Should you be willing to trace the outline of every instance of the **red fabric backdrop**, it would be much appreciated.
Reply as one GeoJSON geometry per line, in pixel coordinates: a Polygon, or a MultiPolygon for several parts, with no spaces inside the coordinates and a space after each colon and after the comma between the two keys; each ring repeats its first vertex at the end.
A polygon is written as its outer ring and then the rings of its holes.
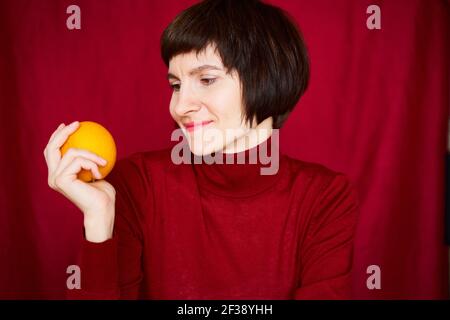
{"type": "MultiPolygon", "coordinates": [[[[312,67],[310,87],[281,132],[282,150],[297,158],[321,163],[348,174],[360,192],[361,214],[355,241],[354,274],[355,298],[445,298],[447,290],[447,257],[443,240],[444,212],[444,161],[449,100],[448,59],[450,55],[448,37],[449,3],[442,0],[421,0],[302,1],[275,0],[271,2],[288,10],[300,24],[309,48],[312,67]],[[368,30],[366,9],[372,3],[381,7],[381,30],[368,30]],[[381,270],[381,290],[369,290],[366,286],[368,265],[378,265],[381,270]]],[[[165,77],[167,71],[159,56],[159,35],[176,14],[194,2],[174,0],[159,1],[87,0],[67,1],[11,0],[0,2],[0,246],[0,298],[64,298],[67,265],[74,264],[81,231],[81,215],[74,206],[47,186],[47,172],[42,152],[50,135],[59,123],[77,120],[93,120],[104,124],[113,134],[117,142],[119,159],[140,150],[150,150],[170,146],[170,134],[173,127],[168,108],[170,93],[165,77]],[[66,7],[76,3],[81,9],[81,30],[68,30],[66,7]]]]}

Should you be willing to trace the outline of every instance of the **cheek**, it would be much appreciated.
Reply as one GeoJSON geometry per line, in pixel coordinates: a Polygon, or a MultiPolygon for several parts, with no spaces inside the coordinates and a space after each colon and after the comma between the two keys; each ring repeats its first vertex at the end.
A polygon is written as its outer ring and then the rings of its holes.
{"type": "Polygon", "coordinates": [[[176,120],[177,117],[174,111],[174,107],[176,102],[173,96],[172,97],[169,104],[169,112],[173,119],[176,120]]]}
{"type": "Polygon", "coordinates": [[[229,122],[236,118],[240,117],[241,108],[241,103],[240,96],[234,90],[230,90],[230,88],[226,88],[225,90],[217,90],[212,92],[208,100],[209,112],[213,113],[223,120],[229,122]]]}
{"type": "Polygon", "coordinates": [[[235,126],[239,125],[242,110],[241,101],[239,97],[234,96],[231,94],[220,101],[220,114],[225,122],[230,126],[235,126]]]}

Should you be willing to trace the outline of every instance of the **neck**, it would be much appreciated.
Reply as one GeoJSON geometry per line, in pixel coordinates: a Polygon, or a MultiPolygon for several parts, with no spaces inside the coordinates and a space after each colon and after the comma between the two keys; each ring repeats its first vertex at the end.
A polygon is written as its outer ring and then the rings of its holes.
{"type": "Polygon", "coordinates": [[[254,128],[249,129],[249,131],[242,136],[238,138],[224,147],[222,153],[237,153],[245,151],[253,148],[260,144],[269,138],[272,134],[272,127],[273,121],[271,116],[263,121],[254,128]]]}

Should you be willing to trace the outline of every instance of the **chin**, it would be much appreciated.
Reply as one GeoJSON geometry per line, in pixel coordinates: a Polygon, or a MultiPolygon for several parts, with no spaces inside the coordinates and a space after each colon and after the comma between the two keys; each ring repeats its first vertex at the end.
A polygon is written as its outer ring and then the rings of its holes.
{"type": "Polygon", "coordinates": [[[189,146],[192,153],[197,156],[204,156],[212,154],[214,152],[216,152],[222,150],[223,148],[222,146],[218,146],[210,144],[195,144],[189,143],[189,146]]]}

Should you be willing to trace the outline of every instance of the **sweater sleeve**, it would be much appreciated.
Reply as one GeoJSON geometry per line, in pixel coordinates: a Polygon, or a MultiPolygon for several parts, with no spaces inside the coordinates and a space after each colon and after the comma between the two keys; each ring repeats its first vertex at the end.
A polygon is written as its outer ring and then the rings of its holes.
{"type": "Polygon", "coordinates": [[[72,299],[137,299],[139,295],[139,289],[143,276],[141,265],[143,243],[142,230],[139,223],[140,209],[140,203],[146,200],[147,191],[142,172],[136,162],[126,159],[117,162],[115,167],[106,180],[112,184],[116,191],[115,216],[113,237],[101,243],[89,242],[83,237],[78,263],[81,273],[81,288],[67,290],[67,298],[72,299]]]}
{"type": "Polygon", "coordinates": [[[313,215],[310,220],[305,239],[301,247],[300,262],[301,266],[299,287],[295,290],[294,299],[351,299],[351,273],[353,253],[353,242],[356,222],[359,205],[356,192],[346,176],[342,174],[337,174],[327,181],[313,209],[313,215]]]}

